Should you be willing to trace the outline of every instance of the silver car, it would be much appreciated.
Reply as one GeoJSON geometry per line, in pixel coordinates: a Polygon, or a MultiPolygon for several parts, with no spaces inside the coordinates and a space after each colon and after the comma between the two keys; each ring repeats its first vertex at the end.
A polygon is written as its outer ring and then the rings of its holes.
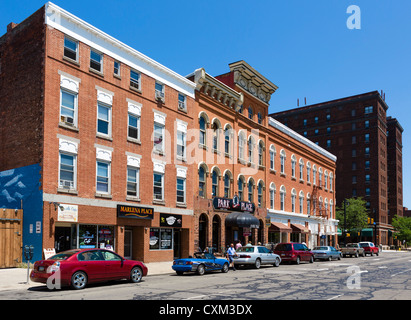
{"type": "Polygon", "coordinates": [[[267,264],[271,264],[277,267],[281,264],[281,259],[279,255],[275,254],[270,250],[263,246],[244,246],[236,250],[237,255],[234,259],[234,265],[253,265],[257,270],[262,265],[267,264]]]}
{"type": "Polygon", "coordinates": [[[331,261],[332,259],[336,259],[340,260],[342,255],[341,251],[338,250],[331,246],[316,246],[312,251],[314,254],[314,258],[317,259],[327,260],[331,261]]]}

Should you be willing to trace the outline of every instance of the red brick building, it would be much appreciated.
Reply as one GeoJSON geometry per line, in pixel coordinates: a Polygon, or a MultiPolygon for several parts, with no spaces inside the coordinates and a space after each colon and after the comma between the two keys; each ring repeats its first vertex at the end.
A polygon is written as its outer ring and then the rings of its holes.
{"type": "Polygon", "coordinates": [[[115,251],[128,257],[148,262],[172,260],[176,256],[185,256],[192,251],[192,222],[193,200],[186,191],[193,189],[191,169],[183,159],[176,157],[178,137],[192,127],[194,115],[194,84],[190,81],[49,2],[21,24],[9,24],[7,34],[0,38],[1,68],[1,149],[0,171],[36,164],[41,166],[42,216],[38,218],[41,224],[42,248],[54,248],[58,251],[71,248],[77,248],[113,246],[115,251]]]}
{"type": "Polygon", "coordinates": [[[403,129],[397,120],[387,116],[388,105],[378,91],[371,92],[302,107],[272,114],[271,116],[310,140],[337,156],[336,183],[336,197],[338,206],[341,206],[344,199],[354,197],[363,197],[366,203],[370,218],[375,220],[377,233],[372,225],[362,231],[362,239],[366,239],[383,245],[392,244],[392,232],[391,219],[397,214],[401,217],[403,204],[402,187],[402,135],[403,129]]]}
{"type": "Polygon", "coordinates": [[[219,251],[231,242],[237,241],[267,244],[283,241],[303,241],[312,246],[322,243],[336,244],[335,194],[334,179],[336,157],[268,116],[269,100],[278,87],[245,62],[240,61],[229,65],[231,72],[215,77],[207,74],[204,69],[199,69],[189,76],[196,84],[196,99],[198,103],[195,122],[199,131],[199,144],[194,150],[198,156],[197,175],[194,205],[195,247],[211,247],[219,251]],[[240,210],[232,207],[238,201],[250,204],[250,210],[240,210]]]}

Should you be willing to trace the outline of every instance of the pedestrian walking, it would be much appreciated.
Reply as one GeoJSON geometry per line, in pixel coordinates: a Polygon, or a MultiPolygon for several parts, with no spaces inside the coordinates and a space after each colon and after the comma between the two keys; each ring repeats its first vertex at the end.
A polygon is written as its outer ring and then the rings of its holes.
{"type": "Polygon", "coordinates": [[[234,256],[237,256],[236,250],[235,250],[233,242],[232,244],[231,242],[230,246],[227,251],[227,259],[229,260],[230,264],[231,268],[232,266],[233,271],[236,271],[234,264],[234,256]]]}
{"type": "Polygon", "coordinates": [[[235,247],[236,251],[237,250],[242,247],[241,241],[239,239],[235,247]]]}

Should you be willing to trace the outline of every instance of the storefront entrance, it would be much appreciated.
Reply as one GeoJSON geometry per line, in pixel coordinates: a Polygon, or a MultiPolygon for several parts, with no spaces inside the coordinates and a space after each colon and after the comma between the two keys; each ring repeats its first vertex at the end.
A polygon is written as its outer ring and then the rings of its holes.
{"type": "Polygon", "coordinates": [[[124,239],[124,258],[128,259],[132,259],[132,230],[128,229],[125,230],[124,239]]]}
{"type": "Polygon", "coordinates": [[[55,230],[55,247],[56,253],[64,251],[71,249],[71,236],[72,228],[70,227],[57,227],[56,225],[55,230]]]}

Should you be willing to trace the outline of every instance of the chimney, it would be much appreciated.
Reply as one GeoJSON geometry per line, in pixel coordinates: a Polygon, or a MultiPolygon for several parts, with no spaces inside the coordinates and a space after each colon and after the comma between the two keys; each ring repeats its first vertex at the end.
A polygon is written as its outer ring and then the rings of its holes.
{"type": "Polygon", "coordinates": [[[7,32],[9,32],[13,30],[18,24],[12,22],[8,25],[7,26],[7,32]]]}

